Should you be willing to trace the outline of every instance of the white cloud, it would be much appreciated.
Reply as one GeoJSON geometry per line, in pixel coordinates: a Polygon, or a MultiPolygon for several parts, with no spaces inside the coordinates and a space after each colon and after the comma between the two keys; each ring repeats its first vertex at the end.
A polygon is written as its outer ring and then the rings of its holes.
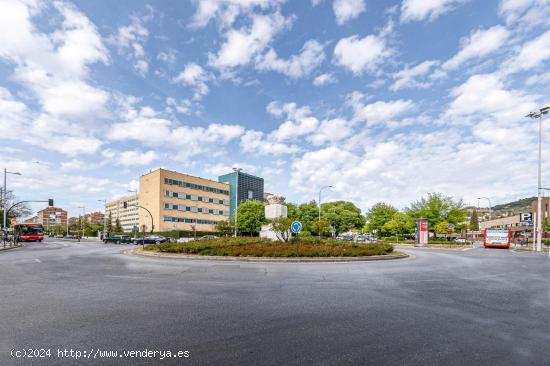
{"type": "Polygon", "coordinates": [[[192,103],[189,99],[182,100],[178,102],[173,98],[169,97],[166,99],[166,103],[169,107],[168,108],[174,107],[178,113],[185,114],[189,114],[191,109],[192,103]]]}
{"type": "Polygon", "coordinates": [[[547,0],[501,0],[499,6],[499,14],[505,19],[507,24],[521,24],[522,31],[523,30],[550,24],[550,2],[547,0]]]}
{"type": "Polygon", "coordinates": [[[176,60],[176,51],[172,49],[171,49],[166,52],[161,52],[157,55],[157,59],[164,62],[168,64],[174,64],[176,60]]]}
{"type": "Polygon", "coordinates": [[[121,26],[118,30],[117,34],[109,38],[110,42],[118,47],[121,52],[128,52],[128,55],[135,59],[134,68],[141,76],[145,76],[148,70],[148,63],[145,59],[145,54],[143,44],[148,40],[149,32],[143,24],[143,19],[148,20],[150,17],[140,18],[132,15],[130,24],[126,26],[121,26]]]}
{"type": "Polygon", "coordinates": [[[320,146],[326,143],[336,143],[350,136],[353,132],[352,127],[349,122],[341,118],[334,118],[336,119],[324,120],[322,121],[315,132],[307,137],[307,140],[315,146],[320,146]]]}
{"type": "Polygon", "coordinates": [[[487,118],[502,122],[516,122],[523,119],[523,116],[536,107],[535,101],[535,97],[527,95],[520,91],[506,89],[503,82],[497,74],[472,75],[466,82],[452,90],[451,94],[454,98],[444,116],[445,118],[456,121],[465,121],[466,116],[477,120],[487,118]]]}
{"type": "Polygon", "coordinates": [[[267,107],[267,111],[271,114],[277,117],[286,116],[287,120],[281,124],[278,128],[269,134],[270,139],[277,141],[283,141],[296,138],[314,132],[317,128],[319,122],[316,118],[311,116],[311,112],[309,107],[299,107],[294,103],[288,103],[282,104],[278,102],[270,102],[267,107]]]}
{"type": "Polygon", "coordinates": [[[180,83],[193,87],[195,92],[192,100],[199,100],[208,93],[209,89],[206,83],[211,77],[201,66],[195,63],[191,62],[186,64],[183,71],[178,74],[173,80],[173,82],[180,83]]]}
{"type": "Polygon", "coordinates": [[[401,7],[401,22],[417,21],[421,21],[427,18],[430,20],[434,20],[441,15],[446,13],[469,0],[403,0],[401,7]]]}
{"type": "Polygon", "coordinates": [[[172,156],[183,159],[207,151],[218,151],[221,147],[238,138],[244,133],[244,127],[237,125],[220,124],[212,123],[206,127],[193,127],[175,123],[161,116],[151,108],[145,107],[138,111],[131,109],[127,114],[126,121],[113,124],[106,137],[112,141],[124,141],[131,140],[140,142],[145,145],[158,148],[158,146],[178,152],[172,156]]]}
{"type": "Polygon", "coordinates": [[[368,35],[363,38],[359,38],[359,36],[355,35],[347,38],[340,39],[336,45],[334,51],[334,62],[339,65],[348,69],[358,76],[366,71],[373,72],[377,70],[381,63],[393,54],[393,50],[388,47],[385,40],[382,36],[368,35]]]}
{"type": "Polygon", "coordinates": [[[301,150],[297,145],[290,145],[280,142],[272,141],[266,138],[265,133],[261,132],[262,131],[247,130],[241,138],[240,143],[243,152],[248,153],[256,153],[262,155],[273,155],[292,154],[301,150]]]}
{"type": "Polygon", "coordinates": [[[439,61],[429,60],[418,64],[412,67],[407,67],[391,76],[396,80],[390,87],[391,91],[396,91],[408,88],[425,88],[430,86],[430,82],[426,81],[418,81],[417,78],[426,76],[433,68],[439,65],[439,61]]]}
{"type": "Polygon", "coordinates": [[[109,162],[114,165],[125,166],[143,166],[150,165],[151,163],[159,158],[159,156],[156,151],[151,150],[143,152],[137,150],[117,151],[111,149],[107,149],[102,152],[103,157],[109,162]]]}
{"type": "Polygon", "coordinates": [[[55,8],[62,16],[62,21],[57,30],[49,34],[39,32],[32,23],[32,18],[40,14],[44,7],[29,3],[4,3],[0,15],[0,57],[15,65],[13,79],[28,88],[36,96],[46,112],[69,117],[77,117],[82,119],[87,116],[103,115],[108,97],[106,92],[87,83],[89,70],[88,65],[98,62],[109,63],[108,54],[101,37],[92,23],[72,5],[59,2],[54,3],[55,8]],[[78,103],[66,103],[76,95],[82,98],[78,103]]]}
{"type": "Polygon", "coordinates": [[[274,36],[291,24],[291,18],[287,19],[277,12],[269,15],[257,15],[252,16],[252,23],[250,27],[243,26],[239,29],[230,29],[224,35],[225,41],[222,45],[217,54],[209,54],[209,65],[220,69],[229,68],[246,65],[252,61],[253,57],[261,53],[271,42],[274,36]]]}
{"type": "Polygon", "coordinates": [[[546,61],[550,59],[550,29],[534,39],[524,43],[514,56],[503,65],[503,71],[507,73],[533,69],[540,66],[546,61]]]}
{"type": "Polygon", "coordinates": [[[325,56],[323,50],[323,46],[315,40],[310,40],[305,42],[299,54],[290,56],[289,59],[281,59],[273,49],[270,49],[266,54],[259,56],[255,66],[260,70],[270,70],[279,72],[292,78],[299,78],[309,74],[323,62],[325,56]]]}
{"type": "Polygon", "coordinates": [[[322,86],[334,83],[337,81],[333,73],[324,73],[319,75],[313,80],[313,85],[318,86],[322,86]]]}
{"type": "Polygon", "coordinates": [[[366,122],[370,125],[373,125],[383,123],[387,124],[394,121],[394,119],[402,116],[414,110],[415,104],[410,100],[405,100],[401,99],[387,102],[379,101],[372,103],[364,104],[364,95],[359,92],[352,92],[347,99],[347,103],[354,111],[354,121],[366,122]]]}
{"type": "Polygon", "coordinates": [[[499,50],[509,37],[510,34],[506,28],[502,26],[495,26],[488,29],[482,29],[474,31],[468,38],[463,38],[461,41],[461,50],[449,60],[443,64],[443,68],[449,70],[457,69],[461,65],[468,60],[487,56],[495,53],[495,51],[499,50]]]}
{"type": "Polygon", "coordinates": [[[351,19],[357,18],[360,14],[366,10],[365,0],[334,0],[333,5],[333,10],[336,18],[337,24],[342,25],[351,19]]]}
{"type": "Polygon", "coordinates": [[[191,25],[194,27],[204,27],[213,19],[217,19],[219,27],[231,27],[239,15],[251,13],[255,9],[265,10],[272,9],[278,9],[279,5],[286,0],[226,0],[222,1],[218,0],[193,0],[194,3],[197,9],[193,16],[191,25]]]}

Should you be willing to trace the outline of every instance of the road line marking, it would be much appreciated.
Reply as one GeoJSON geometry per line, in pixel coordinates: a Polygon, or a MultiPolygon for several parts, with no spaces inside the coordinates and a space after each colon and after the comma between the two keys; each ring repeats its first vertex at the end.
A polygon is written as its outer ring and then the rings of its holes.
{"type": "Polygon", "coordinates": [[[33,259],[38,263],[42,263],[40,259],[37,258],[33,259]]]}

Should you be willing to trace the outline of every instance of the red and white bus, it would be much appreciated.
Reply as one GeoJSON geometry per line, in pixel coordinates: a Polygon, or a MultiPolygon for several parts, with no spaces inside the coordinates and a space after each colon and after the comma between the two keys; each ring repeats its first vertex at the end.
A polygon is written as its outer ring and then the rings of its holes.
{"type": "Polygon", "coordinates": [[[18,239],[18,241],[35,241],[42,242],[43,238],[44,238],[43,233],[43,227],[41,224],[31,223],[26,223],[24,224],[18,224],[13,226],[14,230],[14,234],[18,239]]]}
{"type": "Polygon", "coordinates": [[[509,228],[486,228],[484,231],[484,247],[503,248],[510,248],[511,232],[509,228]]]}

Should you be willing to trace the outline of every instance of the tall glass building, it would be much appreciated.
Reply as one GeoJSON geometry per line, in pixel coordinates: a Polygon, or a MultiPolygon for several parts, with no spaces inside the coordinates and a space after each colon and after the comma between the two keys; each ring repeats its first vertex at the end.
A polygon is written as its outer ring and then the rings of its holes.
{"type": "Polygon", "coordinates": [[[236,199],[240,203],[250,200],[255,200],[264,201],[264,179],[259,177],[238,171],[237,171],[217,177],[219,182],[229,184],[230,188],[230,219],[233,220],[236,206],[236,199]]]}

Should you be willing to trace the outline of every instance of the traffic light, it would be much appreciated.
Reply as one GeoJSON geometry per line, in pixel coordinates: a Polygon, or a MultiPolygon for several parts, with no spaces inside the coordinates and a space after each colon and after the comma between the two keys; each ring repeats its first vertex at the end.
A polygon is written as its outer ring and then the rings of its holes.
{"type": "Polygon", "coordinates": [[[123,207],[125,210],[128,206],[127,202],[125,200],[123,203],[123,207]]]}
{"type": "Polygon", "coordinates": [[[48,199],[48,206],[53,207],[54,205],[54,200],[52,199],[48,199]]]}

